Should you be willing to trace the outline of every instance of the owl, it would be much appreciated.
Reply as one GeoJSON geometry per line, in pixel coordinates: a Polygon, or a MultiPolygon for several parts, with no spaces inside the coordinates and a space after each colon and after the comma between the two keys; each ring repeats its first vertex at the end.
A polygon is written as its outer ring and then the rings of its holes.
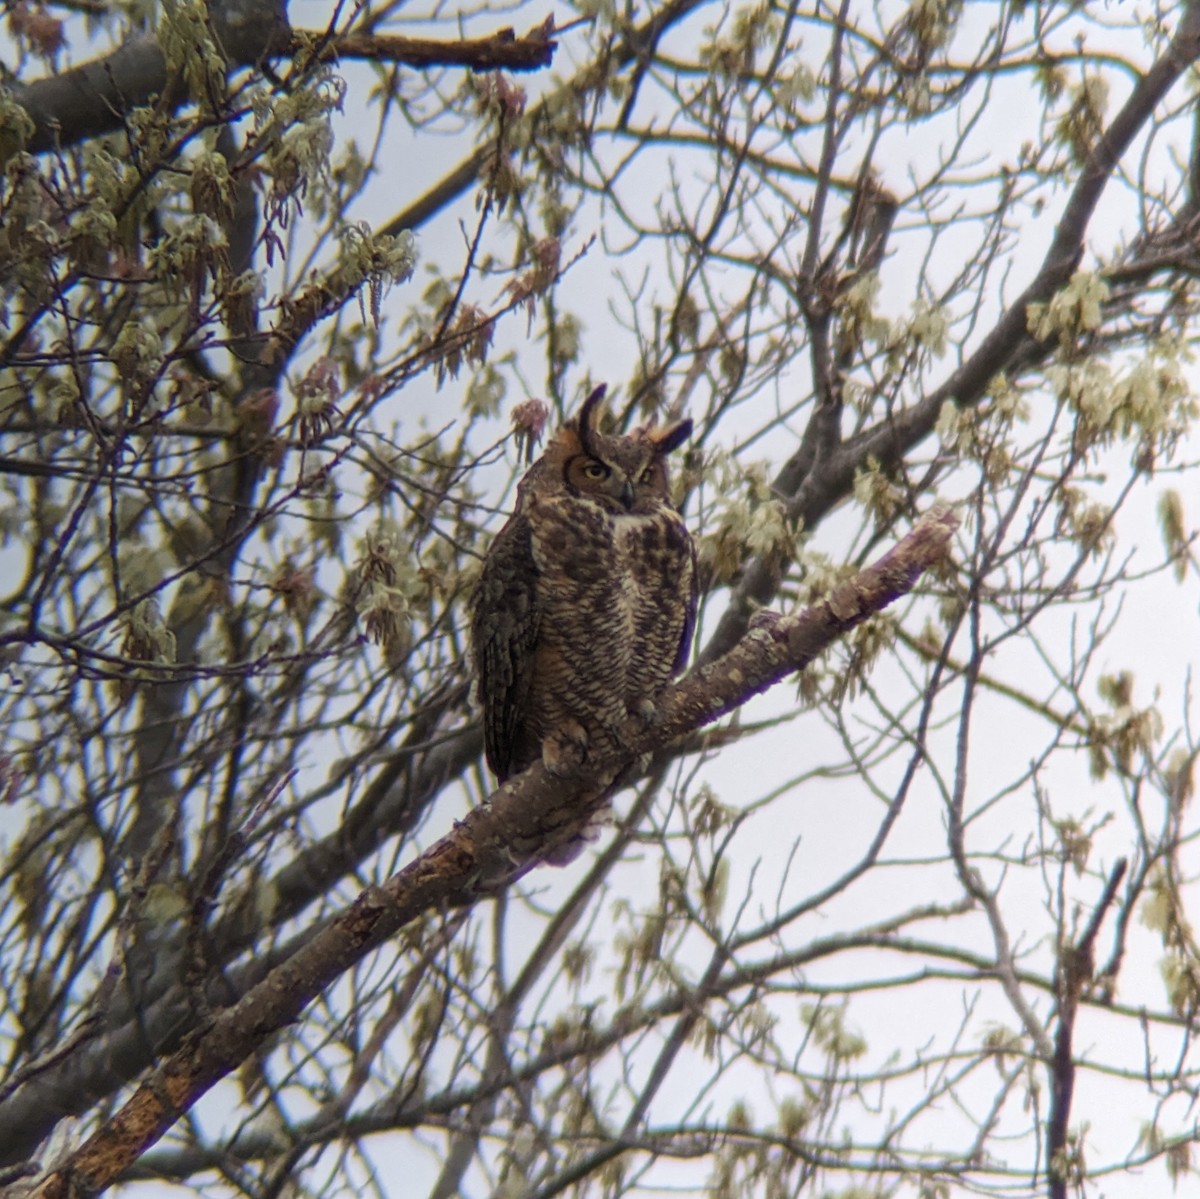
{"type": "Polygon", "coordinates": [[[695,618],[697,586],[694,546],[683,520],[670,501],[667,456],[691,434],[691,420],[620,436],[600,431],[603,386],[589,395],[576,418],[563,425],[518,485],[516,507],[486,556],[471,615],[471,641],[483,716],[487,762],[501,783],[540,759],[556,774],[620,751],[622,726],[632,717],[651,717],[654,697],[686,663],[695,618]]]}

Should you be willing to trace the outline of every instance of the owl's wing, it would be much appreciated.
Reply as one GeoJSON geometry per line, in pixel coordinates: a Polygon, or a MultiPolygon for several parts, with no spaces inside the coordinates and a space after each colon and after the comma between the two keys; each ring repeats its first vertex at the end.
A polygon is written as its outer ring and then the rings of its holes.
{"type": "Polygon", "coordinates": [[[517,735],[525,720],[539,620],[537,597],[537,570],[533,555],[529,520],[518,513],[501,529],[486,557],[476,597],[472,621],[472,637],[483,715],[486,755],[489,766],[502,783],[512,771],[517,735]]]}

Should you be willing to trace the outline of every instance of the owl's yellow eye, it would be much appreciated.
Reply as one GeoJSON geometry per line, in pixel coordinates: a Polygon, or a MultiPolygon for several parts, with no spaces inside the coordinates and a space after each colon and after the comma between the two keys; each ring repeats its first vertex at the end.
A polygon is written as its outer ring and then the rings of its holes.
{"type": "Polygon", "coordinates": [[[583,469],[583,472],[586,477],[593,480],[601,480],[607,477],[610,472],[608,467],[596,461],[593,461],[586,464],[583,469]]]}

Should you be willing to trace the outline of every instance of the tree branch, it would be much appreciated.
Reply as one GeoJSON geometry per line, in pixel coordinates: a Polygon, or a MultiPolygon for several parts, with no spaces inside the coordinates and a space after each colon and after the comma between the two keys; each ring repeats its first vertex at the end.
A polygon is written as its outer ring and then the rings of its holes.
{"type": "MultiPolygon", "coordinates": [[[[347,34],[331,38],[322,46],[318,56],[321,61],[348,59],[364,59],[381,62],[394,62],[416,68],[443,66],[459,66],[478,72],[496,69],[515,71],[533,71],[551,64],[557,44],[551,37],[554,25],[549,20],[518,38],[510,26],[485,37],[450,41],[379,34],[347,34]]],[[[292,37],[292,53],[303,53],[312,34],[301,33],[292,37]]]]}
{"type": "MultiPolygon", "coordinates": [[[[181,948],[170,940],[158,948],[153,969],[132,994],[129,987],[117,988],[96,1025],[89,1026],[86,1036],[71,1042],[69,1054],[56,1051],[51,1060],[36,1063],[0,1088],[0,1167],[16,1164],[28,1157],[62,1117],[81,1113],[144,1070],[155,1054],[176,1049],[196,1007],[195,985],[184,981],[179,963],[181,948]]],[[[279,923],[296,918],[322,887],[341,877],[389,836],[403,835],[429,807],[442,787],[482,753],[482,733],[477,723],[415,755],[410,745],[400,746],[345,815],[339,829],[305,849],[264,884],[276,898],[275,917],[279,923]]],[[[261,935],[261,917],[237,905],[223,913],[211,935],[210,955],[219,972],[203,989],[204,1001],[218,1008],[260,981],[276,960],[284,960],[317,931],[306,929],[286,944],[234,967],[231,962],[261,935]]]]}
{"type": "Polygon", "coordinates": [[[1075,1079],[1073,1040],[1074,1026],[1080,1000],[1094,975],[1094,945],[1101,925],[1127,869],[1127,860],[1121,857],[1115,864],[1105,888],[1084,932],[1076,944],[1062,946],[1056,971],[1055,984],[1058,993],[1059,1015],[1051,1068],[1052,1102],[1047,1124],[1046,1160],[1050,1199],[1067,1199],[1072,1173],[1072,1156],[1069,1141],[1069,1124],[1075,1079]]]}
{"type": "MultiPolygon", "coordinates": [[[[229,70],[258,66],[270,57],[313,54],[322,62],[352,59],[392,62],[419,69],[441,66],[486,70],[532,71],[550,65],[557,46],[546,23],[517,38],[511,27],[480,38],[447,41],[376,34],[348,34],[327,38],[318,33],[290,30],[282,0],[271,6],[256,5],[251,19],[240,19],[234,4],[210,4],[209,9],[229,70]]],[[[34,122],[34,132],[25,149],[39,153],[120,129],[132,109],[146,105],[168,92],[167,66],[157,36],[150,34],[130,40],[109,55],[26,85],[10,84],[14,97],[34,122]]],[[[187,98],[181,91],[177,98],[181,102],[187,98]]]]}
{"type": "MultiPolygon", "coordinates": [[[[156,36],[151,34],[130,40],[109,55],[28,84],[9,83],[10,93],[31,118],[35,130],[24,148],[31,153],[39,153],[120,129],[131,111],[166,93],[168,83],[165,58],[156,36]]],[[[291,38],[285,0],[273,0],[268,5],[254,0],[224,0],[208,4],[208,14],[230,70],[258,65],[288,45],[291,38]]],[[[181,92],[177,101],[187,99],[181,92]]]]}
{"type": "MultiPolygon", "coordinates": [[[[618,775],[626,761],[600,761],[569,778],[554,777],[539,763],[503,786],[421,856],[379,887],[365,890],[344,913],[233,1005],[221,1012],[154,1072],[103,1127],[41,1182],[33,1194],[42,1199],[85,1199],[110,1185],[217,1081],[229,1073],[268,1036],[296,1019],[313,999],[363,956],[424,912],[471,902],[574,838],[590,817],[589,805],[578,800],[618,775]]],[[[793,617],[764,612],[744,639],[725,657],[690,674],[661,695],[653,724],[631,721],[626,742],[629,762],[723,715],[807,664],[847,631],[911,590],[923,571],[946,559],[957,520],[947,508],[936,508],[880,560],[837,587],[826,599],[793,617]]]]}
{"type": "MultiPolygon", "coordinates": [[[[890,468],[931,433],[946,401],[966,409],[979,403],[996,375],[1017,365],[1032,366],[1054,343],[1053,339],[1039,342],[1027,331],[1028,305],[1048,299],[1068,282],[1082,254],[1089,221],[1114,169],[1144,127],[1156,107],[1200,55],[1200,4],[1193,0],[1186,7],[1175,35],[1166,51],[1137,82],[1127,100],[1094,146],[1067,200],[1051,244],[1034,277],[967,358],[942,384],[906,409],[894,413],[848,440],[830,459],[816,462],[807,440],[779,473],[773,486],[787,500],[789,517],[811,528],[851,488],[856,470],[873,457],[885,468],[890,468]]],[[[716,658],[737,641],[755,609],[771,602],[778,584],[778,564],[759,558],[749,563],[704,653],[704,661],[716,658]]]]}

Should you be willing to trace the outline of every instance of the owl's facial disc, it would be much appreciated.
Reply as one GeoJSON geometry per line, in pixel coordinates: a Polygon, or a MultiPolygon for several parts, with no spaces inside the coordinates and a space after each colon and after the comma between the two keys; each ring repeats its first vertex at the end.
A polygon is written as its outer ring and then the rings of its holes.
{"type": "Polygon", "coordinates": [[[564,481],[575,494],[588,498],[615,516],[645,516],[670,503],[666,457],[686,440],[692,431],[692,422],[687,418],[662,427],[641,427],[626,435],[609,435],[600,430],[605,388],[600,385],[589,395],[565,431],[564,447],[575,451],[564,464],[564,481]]]}

